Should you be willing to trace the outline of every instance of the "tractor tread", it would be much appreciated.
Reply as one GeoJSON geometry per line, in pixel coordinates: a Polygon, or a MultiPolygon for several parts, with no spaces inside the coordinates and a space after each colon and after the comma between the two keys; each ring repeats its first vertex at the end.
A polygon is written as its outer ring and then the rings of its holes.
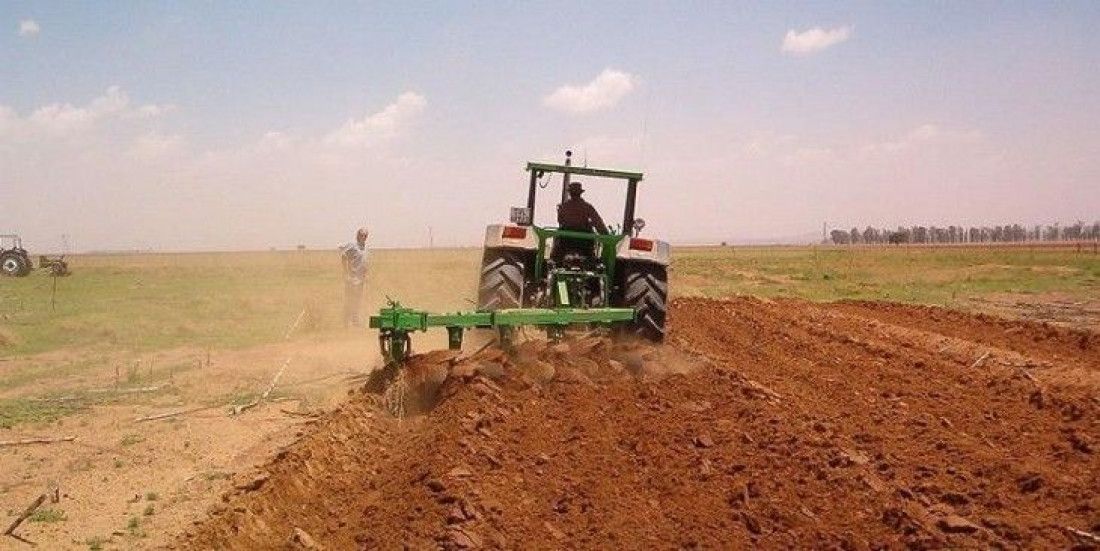
{"type": "Polygon", "coordinates": [[[489,311],[521,307],[525,284],[524,277],[526,270],[524,251],[516,251],[504,249],[485,249],[483,256],[478,297],[478,310],[489,311]]]}
{"type": "Polygon", "coordinates": [[[622,298],[618,305],[635,308],[636,312],[636,320],[626,327],[628,333],[656,342],[663,342],[666,332],[665,325],[667,314],[667,270],[665,266],[653,263],[633,262],[623,266],[622,298]]]}

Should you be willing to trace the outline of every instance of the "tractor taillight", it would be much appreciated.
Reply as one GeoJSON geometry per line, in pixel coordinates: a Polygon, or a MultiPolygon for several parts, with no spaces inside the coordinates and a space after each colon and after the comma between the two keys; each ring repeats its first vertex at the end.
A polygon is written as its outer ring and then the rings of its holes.
{"type": "Polygon", "coordinates": [[[629,249],[634,250],[650,252],[653,250],[654,244],[653,240],[638,238],[631,238],[629,242],[629,249]]]}
{"type": "Polygon", "coordinates": [[[526,239],[527,230],[526,228],[514,226],[505,226],[502,233],[502,237],[506,239],[526,239]]]}

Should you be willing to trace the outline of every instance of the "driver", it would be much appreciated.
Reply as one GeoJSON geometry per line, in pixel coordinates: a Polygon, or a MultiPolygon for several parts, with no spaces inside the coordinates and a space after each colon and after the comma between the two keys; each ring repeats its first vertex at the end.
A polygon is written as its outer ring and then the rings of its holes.
{"type": "MultiPolygon", "coordinates": [[[[581,197],[584,192],[581,182],[571,182],[567,189],[569,198],[558,206],[558,224],[560,229],[578,232],[608,234],[609,230],[595,208],[581,197]]],[[[554,240],[555,244],[553,257],[562,258],[569,253],[576,253],[589,257],[594,257],[595,241],[562,237],[554,240]]]]}
{"type": "Polygon", "coordinates": [[[558,206],[558,223],[560,228],[566,230],[591,233],[609,234],[608,229],[594,206],[589,203],[582,198],[584,191],[581,182],[571,182],[567,187],[569,198],[558,206]]]}

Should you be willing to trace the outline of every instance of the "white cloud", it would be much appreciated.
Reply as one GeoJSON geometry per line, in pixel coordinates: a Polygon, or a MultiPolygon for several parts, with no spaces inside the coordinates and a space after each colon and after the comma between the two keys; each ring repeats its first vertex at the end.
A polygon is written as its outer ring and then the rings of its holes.
{"type": "MultiPolygon", "coordinates": [[[[33,216],[19,217],[12,222],[33,244],[63,231],[80,236],[81,248],[269,246],[324,243],[376,213],[383,219],[407,205],[451,201],[445,193],[434,199],[415,195],[422,180],[444,181],[448,172],[405,165],[400,142],[427,104],[423,96],[413,93],[400,94],[376,111],[308,133],[277,127],[233,145],[208,145],[181,131],[178,118],[161,116],[175,108],[168,104],[144,104],[116,86],[85,102],[54,102],[21,112],[0,103],[0,199],[28,204],[28,212],[48,206],[64,223],[33,216]],[[385,183],[396,186],[387,203],[365,195],[364,188],[385,183]],[[325,216],[297,216],[294,212],[325,212],[325,216]]],[[[424,219],[407,216],[391,222],[404,236],[419,235],[424,219]]],[[[428,207],[416,216],[430,217],[428,207]]]]}
{"type": "Polygon", "coordinates": [[[182,153],[186,144],[181,135],[167,135],[151,132],[135,138],[127,150],[128,154],[137,159],[147,161],[156,161],[182,153]]]}
{"type": "Polygon", "coordinates": [[[959,147],[979,143],[984,139],[984,135],[979,130],[946,128],[930,123],[925,123],[896,138],[867,144],[858,149],[858,153],[865,157],[880,155],[892,155],[912,150],[921,147],[937,146],[942,147],[959,147]]]}
{"type": "Polygon", "coordinates": [[[827,48],[845,41],[850,38],[852,31],[850,25],[831,29],[816,27],[800,32],[793,30],[788,30],[782,44],[781,51],[795,55],[807,55],[827,48]]]}
{"type": "Polygon", "coordinates": [[[83,131],[103,120],[114,118],[126,119],[139,118],[155,118],[173,110],[175,106],[151,104],[132,106],[128,94],[118,86],[110,86],[103,95],[95,98],[86,105],[78,107],[68,103],[55,103],[42,106],[32,112],[26,119],[20,120],[14,116],[15,123],[22,122],[24,127],[32,131],[56,133],[60,134],[83,131]]]}
{"type": "Polygon", "coordinates": [[[404,92],[393,102],[380,111],[360,119],[350,119],[344,125],[330,133],[323,139],[326,144],[348,147],[362,147],[372,145],[382,139],[389,138],[397,134],[401,127],[406,124],[425,109],[427,102],[423,95],[412,92],[404,92]]]}
{"type": "Polygon", "coordinates": [[[28,37],[38,35],[40,31],[40,26],[35,20],[22,20],[19,24],[18,32],[19,36],[28,37]]]}
{"type": "Polygon", "coordinates": [[[564,85],[543,98],[544,105],[556,110],[571,113],[585,113],[614,106],[625,96],[635,88],[637,78],[628,73],[607,68],[591,81],[583,85],[564,85]]]}

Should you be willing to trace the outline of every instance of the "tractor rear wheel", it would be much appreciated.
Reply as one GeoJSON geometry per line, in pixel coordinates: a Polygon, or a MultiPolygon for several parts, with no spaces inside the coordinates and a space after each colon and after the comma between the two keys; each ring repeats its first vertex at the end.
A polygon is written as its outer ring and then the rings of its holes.
{"type": "Polygon", "coordinates": [[[667,268],[663,265],[646,262],[628,262],[621,265],[620,296],[615,306],[635,308],[636,314],[635,321],[624,326],[625,332],[655,342],[664,341],[667,310],[667,268]]]}
{"type": "Polygon", "coordinates": [[[533,252],[509,249],[484,249],[479,285],[478,310],[489,311],[522,307],[526,290],[526,275],[532,270],[533,252]]]}
{"type": "Polygon", "coordinates": [[[6,276],[16,277],[20,277],[28,275],[32,269],[28,258],[16,251],[7,251],[0,255],[0,273],[6,276]]]}

